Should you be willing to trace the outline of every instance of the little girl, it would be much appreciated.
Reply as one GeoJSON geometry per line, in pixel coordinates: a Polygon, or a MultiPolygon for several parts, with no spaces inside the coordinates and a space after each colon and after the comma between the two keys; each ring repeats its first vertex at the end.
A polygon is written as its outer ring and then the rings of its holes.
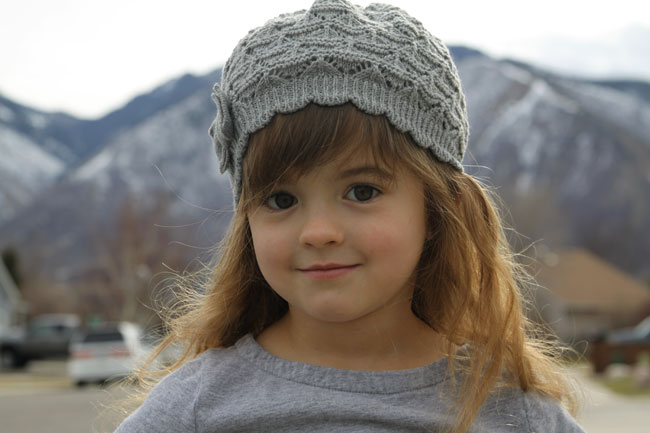
{"type": "MultiPolygon", "coordinates": [[[[145,402],[120,425],[118,432],[505,432],[583,432],[569,413],[575,406],[575,397],[553,358],[553,346],[536,339],[522,312],[523,275],[508,249],[498,215],[482,185],[463,172],[462,162],[468,139],[467,111],[458,75],[447,48],[404,11],[381,3],[362,8],[341,0],[316,0],[309,10],[280,15],[242,38],[224,67],[221,85],[214,86],[218,114],[210,129],[223,171],[230,174],[236,210],[206,288],[189,293],[170,325],[171,332],[156,353],[170,344],[180,344],[186,351],[147,395],[145,402]]],[[[140,379],[152,377],[143,370],[140,379]]]]}

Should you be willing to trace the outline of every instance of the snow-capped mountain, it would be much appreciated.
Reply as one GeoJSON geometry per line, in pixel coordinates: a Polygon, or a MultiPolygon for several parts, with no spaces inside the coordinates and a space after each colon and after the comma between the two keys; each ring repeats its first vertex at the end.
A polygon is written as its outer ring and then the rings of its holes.
{"type": "Polygon", "coordinates": [[[0,149],[2,156],[0,163],[0,224],[7,221],[35,199],[63,174],[86,162],[117,136],[136,127],[158,113],[176,105],[198,89],[204,89],[220,77],[220,69],[202,78],[187,74],[163,84],[150,92],[136,97],[123,107],[99,119],[91,120],[78,119],[62,113],[46,113],[23,106],[0,96],[0,149]]]}
{"type": "Polygon", "coordinates": [[[23,106],[0,96],[0,223],[7,221],[35,199],[41,191],[50,186],[65,170],[68,165],[79,159],[75,152],[69,128],[77,128],[82,122],[64,114],[56,113],[46,113],[23,106]]]}
{"type": "MultiPolygon", "coordinates": [[[[35,143],[45,152],[58,159],[66,165],[72,164],[79,159],[92,148],[92,144],[81,139],[81,132],[88,121],[78,119],[63,113],[48,113],[30,108],[12,101],[0,95],[0,125],[5,130],[11,130],[13,135],[18,135],[35,143]]],[[[8,142],[3,140],[3,144],[8,142]]]]}
{"type": "Polygon", "coordinates": [[[21,209],[28,205],[40,191],[48,186],[64,171],[65,165],[62,160],[45,151],[28,137],[0,124],[0,186],[0,221],[5,221],[11,218],[21,209]]]}
{"type": "Polygon", "coordinates": [[[642,97],[610,87],[546,73],[524,65],[506,61],[496,62],[488,57],[475,56],[461,62],[459,69],[467,97],[471,129],[469,155],[464,159],[470,173],[488,179],[498,190],[500,196],[508,205],[515,228],[535,240],[540,239],[551,244],[583,246],[635,273],[649,270],[645,259],[650,253],[650,234],[645,228],[650,221],[650,104],[642,97]]]}
{"type": "MultiPolygon", "coordinates": [[[[469,149],[464,161],[467,171],[495,187],[506,206],[504,217],[532,243],[539,239],[551,245],[582,245],[640,277],[650,272],[643,258],[650,255],[650,233],[645,229],[650,223],[650,103],[645,92],[647,83],[592,82],[559,76],[513,61],[493,59],[463,46],[452,48],[467,98],[471,129],[469,149]]],[[[207,132],[216,110],[210,98],[211,86],[219,77],[219,70],[205,77],[184,76],[135,99],[124,108],[83,126],[87,137],[94,136],[100,145],[76,163],[60,163],[64,168],[57,181],[11,221],[0,227],[0,248],[10,244],[20,246],[22,255],[36,257],[66,278],[81,272],[94,262],[93,235],[99,231],[109,232],[124,201],[136,196],[138,208],[147,209],[163,196],[170,200],[167,212],[154,223],[164,225],[208,226],[200,235],[195,227],[186,243],[200,243],[202,235],[210,237],[207,245],[215,244],[227,221],[229,212],[214,212],[231,208],[232,198],[227,179],[218,174],[218,165],[207,132]]],[[[0,178],[10,172],[0,164],[0,178]]]]}
{"type": "MultiPolygon", "coordinates": [[[[142,209],[153,207],[162,199],[173,201],[168,211],[155,223],[165,225],[193,224],[200,218],[210,219],[215,210],[230,208],[233,204],[227,177],[219,175],[218,163],[212,151],[208,128],[216,109],[210,97],[210,84],[204,89],[194,92],[130,128],[126,128],[108,140],[103,148],[83,163],[67,171],[57,183],[15,219],[4,226],[0,236],[7,244],[18,243],[19,239],[27,237],[34,247],[24,253],[45,266],[56,269],[60,276],[66,277],[92,266],[96,257],[94,249],[95,233],[113,230],[116,217],[127,200],[137,200],[137,206],[142,209]],[[52,256],[52,245],[58,253],[52,256]]],[[[219,227],[213,233],[221,233],[219,227]]]]}

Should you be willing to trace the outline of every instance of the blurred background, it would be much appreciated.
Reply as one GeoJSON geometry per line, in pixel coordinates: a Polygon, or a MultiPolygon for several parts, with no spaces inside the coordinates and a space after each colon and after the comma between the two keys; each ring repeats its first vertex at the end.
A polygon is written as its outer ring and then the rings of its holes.
{"type": "MultiPolygon", "coordinates": [[[[111,392],[83,385],[123,373],[118,370],[94,371],[93,358],[128,360],[151,347],[159,336],[153,331],[160,322],[154,304],[165,302],[174,275],[192,272],[210,258],[229,221],[233,201],[227,177],[221,176],[207,131],[216,111],[209,93],[233,47],[246,32],[280,13],[309,8],[311,1],[233,2],[187,0],[183,2],[123,1],[101,2],[27,0],[0,4],[0,301],[0,418],[10,431],[88,431],[96,413],[111,392]]],[[[650,7],[640,1],[454,2],[391,1],[420,20],[449,46],[460,73],[467,100],[471,130],[465,170],[495,188],[500,198],[512,245],[540,285],[530,293],[532,319],[546,324],[583,356],[569,365],[591,395],[580,420],[589,431],[647,431],[650,419],[650,308],[650,120],[650,7]]]]}

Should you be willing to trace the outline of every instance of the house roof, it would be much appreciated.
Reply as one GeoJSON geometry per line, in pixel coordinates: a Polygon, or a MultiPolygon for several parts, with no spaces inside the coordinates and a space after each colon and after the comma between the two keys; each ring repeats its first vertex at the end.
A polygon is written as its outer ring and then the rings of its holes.
{"type": "Polygon", "coordinates": [[[539,256],[536,263],[537,273],[536,278],[539,284],[547,289],[574,310],[612,312],[623,312],[632,313],[646,305],[650,304],[650,288],[641,283],[611,264],[584,249],[564,249],[545,253],[539,256]]]}
{"type": "Polygon", "coordinates": [[[3,314],[0,315],[0,328],[10,325],[13,317],[15,313],[21,313],[25,311],[27,306],[22,300],[21,295],[13,280],[5,266],[3,261],[0,259],[0,310],[3,314]]]}
{"type": "Polygon", "coordinates": [[[20,298],[20,294],[14,282],[5,266],[3,261],[0,259],[0,298],[9,301],[14,301],[20,298]]]}

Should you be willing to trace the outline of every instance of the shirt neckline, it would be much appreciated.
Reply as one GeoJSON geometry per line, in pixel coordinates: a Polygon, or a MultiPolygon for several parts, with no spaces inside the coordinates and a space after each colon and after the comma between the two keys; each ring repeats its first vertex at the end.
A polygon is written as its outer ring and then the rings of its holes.
{"type": "Polygon", "coordinates": [[[257,368],[275,376],[288,380],[317,387],[349,392],[381,394],[390,394],[415,390],[434,386],[444,381],[447,375],[447,357],[443,358],[423,367],[401,370],[377,371],[348,370],[312,365],[280,358],[268,352],[255,340],[251,334],[247,334],[234,345],[237,355],[257,368]]]}

